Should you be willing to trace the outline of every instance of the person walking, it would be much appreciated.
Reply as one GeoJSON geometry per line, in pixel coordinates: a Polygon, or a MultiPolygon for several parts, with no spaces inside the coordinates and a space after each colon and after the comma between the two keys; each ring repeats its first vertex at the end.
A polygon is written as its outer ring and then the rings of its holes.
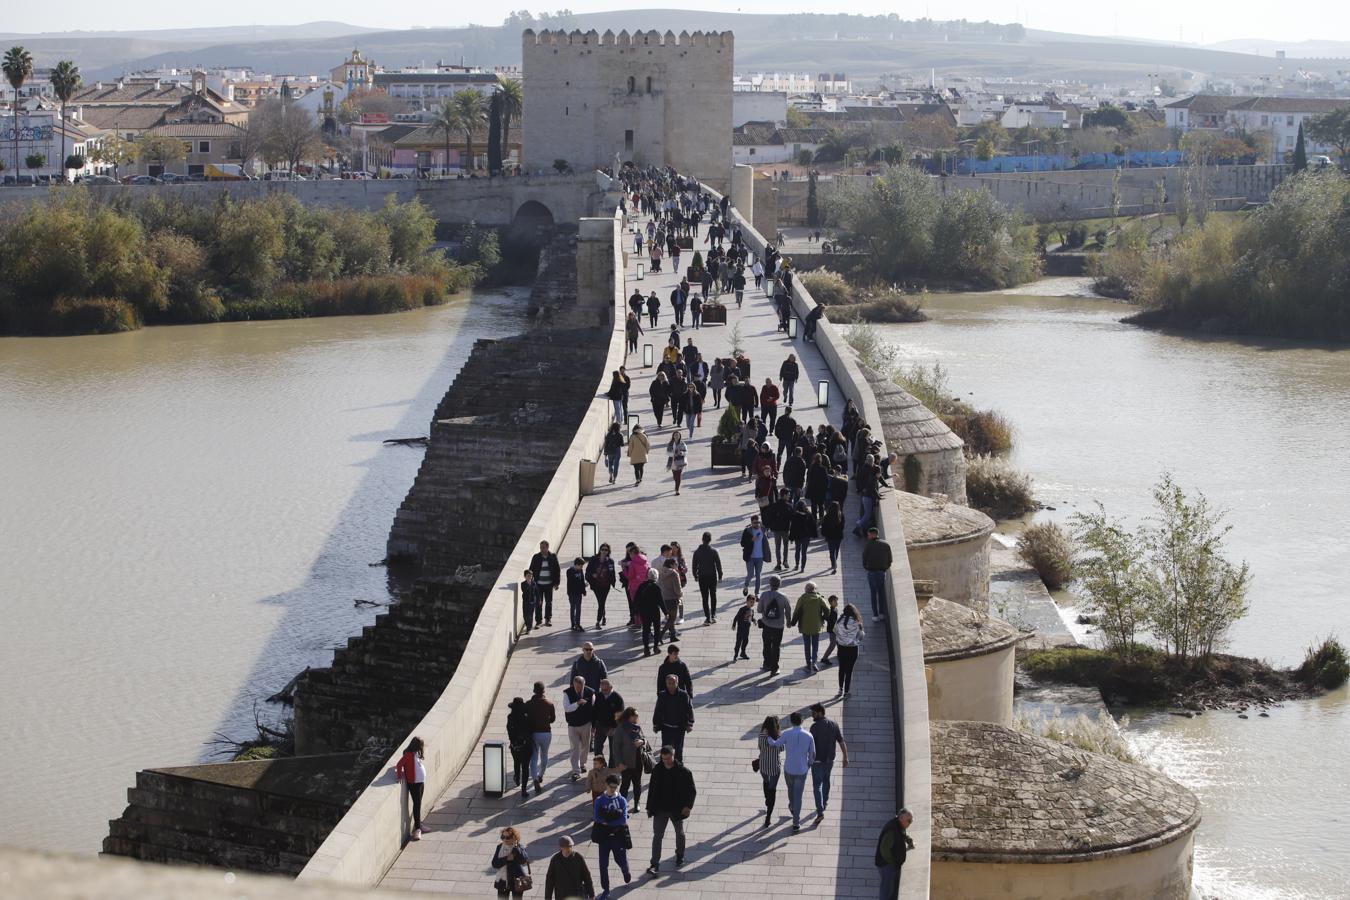
{"type": "Polygon", "coordinates": [[[787,358],[781,365],[779,374],[782,385],[782,398],[784,403],[789,406],[794,404],[795,385],[800,377],[800,368],[794,354],[789,354],[787,358]]]}
{"type": "Polygon", "coordinates": [[[762,631],[763,647],[763,669],[770,669],[770,676],[776,676],[779,670],[780,654],[784,631],[792,610],[791,605],[785,596],[778,591],[782,581],[775,575],[769,577],[769,589],[760,596],[757,610],[762,631]]]}
{"type": "Polygon", "coordinates": [[[561,582],[561,571],[557,555],[551,552],[547,541],[540,541],[539,552],[533,555],[530,564],[530,569],[534,576],[534,580],[539,589],[541,600],[542,610],[537,606],[535,612],[535,626],[539,627],[541,617],[545,626],[551,626],[552,601],[554,588],[561,582]]]}
{"type": "Polygon", "coordinates": [[[610,738],[610,762],[619,769],[621,778],[620,793],[626,797],[630,788],[632,789],[632,803],[630,808],[632,812],[639,812],[641,808],[642,780],[648,751],[648,741],[640,726],[640,716],[636,709],[630,706],[625,708],[620,715],[619,725],[610,738]]]}
{"type": "Polygon", "coordinates": [[[751,516],[750,524],[743,530],[740,540],[743,558],[746,566],[746,573],[743,585],[743,594],[748,594],[752,578],[754,583],[754,593],[759,594],[764,563],[773,560],[766,533],[760,521],[760,516],[756,514],[751,516]]]}
{"type": "Polygon", "coordinates": [[[582,604],[586,592],[585,561],[582,557],[575,557],[572,565],[565,571],[565,578],[569,604],[570,622],[570,630],[575,631],[584,631],[581,621],[581,612],[582,604]]]}
{"type": "Polygon", "coordinates": [[[746,280],[743,269],[738,267],[731,280],[731,286],[734,291],[736,304],[739,309],[742,306],[746,284],[746,280]]]}
{"type": "Polygon", "coordinates": [[[789,536],[794,546],[794,556],[796,571],[805,573],[810,542],[815,539],[818,531],[816,517],[809,511],[806,501],[802,499],[797,501],[790,518],[789,536]]]}
{"type": "Polygon", "coordinates": [[[771,747],[784,749],[786,753],[784,768],[789,796],[789,804],[793,819],[792,833],[800,832],[801,809],[806,779],[815,758],[815,749],[814,740],[809,732],[802,730],[802,717],[800,713],[793,711],[790,716],[791,727],[778,738],[768,742],[771,747]]]}
{"type": "Polygon", "coordinates": [[[640,584],[637,590],[634,603],[637,616],[641,622],[644,657],[658,651],[663,628],[664,608],[661,586],[658,584],[659,574],[656,569],[647,569],[647,579],[640,584]]]}
{"type": "Polygon", "coordinates": [[[530,633],[538,610],[542,603],[539,589],[534,580],[534,573],[529,569],[524,569],[523,574],[523,579],[520,584],[521,612],[524,624],[522,634],[530,633]]]}
{"type": "Polygon", "coordinates": [[[879,531],[875,526],[868,529],[866,542],[863,549],[862,560],[867,576],[872,612],[872,621],[876,622],[885,618],[886,604],[886,575],[892,564],[892,551],[890,545],[879,538],[879,531]]]}
{"type": "Polygon", "coordinates": [[[751,594],[745,597],[745,602],[733,618],[732,627],[735,634],[735,642],[733,647],[732,662],[741,659],[750,659],[747,652],[751,627],[756,623],[756,606],[758,599],[755,595],[751,594]]]}
{"type": "Polygon", "coordinates": [[[593,813],[592,840],[598,847],[601,888],[600,900],[607,900],[610,890],[609,863],[611,855],[619,868],[625,883],[629,883],[632,878],[626,850],[631,849],[632,841],[629,826],[629,809],[627,801],[620,791],[621,777],[609,774],[606,779],[606,791],[593,801],[592,808],[593,813]]]}
{"type": "Polygon", "coordinates": [[[838,644],[839,667],[838,678],[839,686],[838,695],[844,697],[850,696],[852,675],[858,658],[860,646],[865,636],[861,615],[856,606],[851,603],[846,605],[835,626],[835,639],[838,644]]]}
{"type": "Polygon", "coordinates": [[[541,791],[543,778],[547,767],[552,725],[556,718],[555,706],[545,696],[545,685],[538,681],[533,684],[533,694],[530,700],[525,703],[525,711],[528,717],[533,745],[530,761],[530,773],[537,793],[541,791]]]}
{"type": "Polygon", "coordinates": [[[606,395],[613,405],[614,417],[614,422],[620,423],[625,420],[626,412],[624,400],[627,395],[625,384],[626,377],[618,369],[612,373],[612,379],[606,395]]]}
{"type": "Polygon", "coordinates": [[[607,743],[610,735],[617,727],[624,705],[624,699],[613,687],[611,682],[607,677],[600,681],[595,700],[594,733],[592,752],[598,754],[605,753],[607,743]]]}
{"type": "Polygon", "coordinates": [[[671,398],[670,383],[665,371],[659,371],[649,387],[649,395],[658,429],[663,423],[665,410],[671,398]]]}
{"type": "Polygon", "coordinates": [[[532,878],[530,872],[530,862],[520,834],[514,827],[507,826],[499,833],[500,842],[494,850],[492,865],[495,870],[505,870],[494,882],[498,897],[505,897],[509,895],[515,898],[523,897],[524,893],[532,887],[532,878]]]}
{"type": "MultiPolygon", "coordinates": [[[[688,585],[689,567],[683,554],[682,548],[678,541],[672,541],[669,546],[670,550],[669,557],[676,561],[676,570],[679,575],[681,588],[688,585]]],[[[681,592],[678,609],[677,625],[683,625],[685,620],[683,600],[683,592],[681,592]]]]}
{"type": "Polygon", "coordinates": [[[678,640],[676,621],[682,597],[683,589],[676,562],[673,558],[667,558],[662,564],[662,568],[658,570],[658,585],[660,589],[664,625],[658,623],[656,639],[661,640],[664,632],[668,629],[671,641],[678,640]]]}
{"type": "Polygon", "coordinates": [[[534,745],[531,724],[525,701],[520,697],[515,697],[509,704],[506,725],[508,744],[513,760],[513,774],[514,784],[522,788],[522,800],[528,797],[530,774],[529,769],[534,750],[534,745]]]}
{"type": "Polygon", "coordinates": [[[692,773],[679,762],[675,748],[663,745],[660,752],[660,759],[651,776],[648,793],[648,815],[654,820],[651,864],[646,873],[655,877],[659,872],[664,834],[668,825],[673,826],[675,833],[675,867],[683,866],[686,846],[685,822],[691,813],[696,797],[696,788],[692,773]]]}
{"type": "Polygon", "coordinates": [[[551,858],[546,874],[545,887],[545,900],[571,900],[576,897],[588,900],[594,896],[594,889],[589,868],[583,856],[575,852],[573,839],[565,834],[559,837],[559,852],[551,858]]]}
{"type": "Polygon", "coordinates": [[[692,683],[692,676],[688,667],[680,658],[680,649],[678,645],[671,643],[667,649],[667,655],[658,669],[657,678],[657,692],[663,691],[666,683],[666,677],[672,674],[676,676],[679,687],[686,692],[692,701],[694,694],[692,683]]]}
{"type": "Polygon", "coordinates": [[[828,606],[822,596],[818,593],[814,582],[806,582],[804,593],[799,598],[792,613],[789,624],[798,627],[803,640],[806,670],[812,672],[818,671],[819,636],[825,627],[825,622],[828,615],[828,606]]]}
{"type": "Polygon", "coordinates": [[[815,744],[815,759],[811,768],[813,795],[816,811],[816,826],[824,819],[830,796],[830,780],[837,747],[841,757],[842,767],[848,768],[848,748],[838,724],[826,717],[824,705],[818,702],[811,705],[812,722],[810,732],[815,744]]]}
{"type": "Polygon", "coordinates": [[[596,630],[600,629],[606,622],[606,603],[608,595],[618,581],[617,569],[611,555],[610,546],[606,543],[600,545],[598,552],[587,564],[586,573],[586,581],[596,599],[596,630]]]}
{"type": "Polygon", "coordinates": [[[603,451],[610,484],[614,484],[618,476],[621,451],[624,445],[624,440],[619,422],[613,422],[606,433],[603,443],[603,451]]]}
{"type": "Polygon", "coordinates": [[[780,724],[777,715],[768,715],[763,722],[757,739],[758,753],[752,764],[757,770],[761,778],[765,801],[765,817],[762,827],[767,829],[771,825],[774,808],[776,804],[776,794],[782,771],[782,750],[772,743],[780,738],[780,724]]]}
{"type": "Polygon", "coordinates": [[[825,622],[825,634],[829,641],[828,645],[820,660],[820,666],[831,666],[830,656],[837,650],[837,640],[835,634],[835,630],[839,616],[839,596],[831,595],[826,598],[829,607],[825,622]]]}
{"type": "Polygon", "coordinates": [[[782,570],[787,561],[793,512],[787,489],[780,492],[773,492],[769,498],[769,502],[764,509],[764,524],[774,535],[774,552],[777,557],[774,568],[775,572],[782,570]]]}
{"type": "Polygon", "coordinates": [[[650,441],[640,425],[634,425],[628,442],[628,457],[634,469],[635,477],[635,483],[639,485],[642,483],[644,470],[650,450],[650,441]]]}
{"type": "MultiPolygon", "coordinates": [[[[677,421],[676,427],[667,446],[667,469],[671,471],[675,487],[675,495],[679,495],[681,486],[682,474],[687,465],[687,447],[679,430],[677,421]]],[[[692,384],[689,388],[689,393],[695,393],[692,384]]],[[[692,415],[690,429],[692,437],[692,415]]]]}
{"type": "Polygon", "coordinates": [[[712,536],[710,532],[703,532],[701,539],[701,544],[694,552],[692,558],[692,573],[700,590],[703,611],[705,618],[705,626],[716,623],[717,608],[717,587],[724,574],[719,553],[712,546],[712,536]]]}
{"type": "MultiPolygon", "coordinates": [[[[784,486],[788,491],[790,500],[795,504],[799,501],[804,499],[804,491],[807,467],[803,449],[796,446],[782,464],[782,475],[784,486]]],[[[782,443],[780,438],[780,448],[782,443]]]]}
{"type": "Polygon", "coordinates": [[[423,833],[430,830],[423,827],[421,809],[426,779],[425,758],[425,746],[422,738],[413,736],[395,768],[396,780],[402,782],[406,785],[411,804],[413,820],[410,840],[419,841],[423,833]]]}
{"type": "Polygon", "coordinates": [[[703,295],[699,294],[691,297],[689,301],[689,311],[692,317],[692,321],[694,329],[701,329],[702,312],[705,300],[703,295]]]}
{"type": "MultiPolygon", "coordinates": [[[[792,414],[792,405],[785,405],[783,414],[779,416],[772,433],[778,441],[776,456],[780,463],[784,461],[785,454],[790,457],[796,435],[797,423],[792,414]]],[[[784,473],[786,483],[786,467],[784,473]]]]}
{"type": "Polygon", "coordinates": [[[807,469],[804,492],[813,513],[819,516],[824,508],[828,490],[829,480],[829,473],[821,454],[813,453],[807,469]]]}
{"type": "Polygon", "coordinates": [[[825,538],[828,549],[832,576],[837,572],[839,552],[844,536],[846,525],[841,505],[832,501],[826,504],[819,528],[821,535],[825,538]]]}
{"type": "Polygon", "coordinates": [[[887,822],[880,833],[874,857],[874,865],[879,869],[880,879],[880,900],[895,900],[899,892],[901,870],[906,860],[907,852],[914,849],[914,843],[907,833],[907,828],[913,823],[913,814],[906,808],[902,808],[893,819],[887,822]]]}
{"type": "Polygon", "coordinates": [[[673,747],[677,758],[681,759],[686,734],[694,729],[694,713],[690,695],[680,687],[679,677],[674,674],[666,674],[663,690],[658,694],[653,716],[653,727],[660,735],[664,746],[673,747]]]}
{"type": "Polygon", "coordinates": [[[718,358],[713,361],[709,375],[708,385],[712,392],[714,399],[714,409],[720,408],[726,376],[726,369],[722,360],[718,358]]]}
{"type": "Polygon", "coordinates": [[[649,568],[648,558],[635,543],[629,542],[626,546],[624,559],[620,566],[620,579],[627,593],[630,616],[627,626],[634,627],[638,621],[636,606],[636,595],[639,587],[647,581],[649,568]]]}
{"type": "Polygon", "coordinates": [[[625,354],[636,352],[638,344],[639,336],[645,333],[640,323],[639,316],[635,313],[630,312],[625,323],[626,347],[625,354]]]}
{"type": "Polygon", "coordinates": [[[690,441],[693,437],[696,425],[700,422],[703,408],[703,395],[700,391],[699,386],[696,382],[691,381],[688,386],[682,407],[686,419],[686,423],[690,441]]]}
{"type": "Polygon", "coordinates": [[[572,678],[582,677],[587,688],[593,691],[598,690],[601,683],[608,675],[607,667],[603,660],[595,654],[594,645],[589,641],[585,641],[582,646],[580,655],[574,660],[569,673],[572,678]]]}
{"type": "Polygon", "coordinates": [[[572,678],[571,686],[564,691],[564,711],[569,740],[571,781],[575,782],[584,777],[589,756],[595,712],[595,692],[586,685],[584,677],[577,675],[572,678]]]}
{"type": "Polygon", "coordinates": [[[648,314],[649,328],[655,328],[658,323],[660,311],[660,301],[654,289],[647,298],[646,305],[648,314]]]}
{"type": "Polygon", "coordinates": [[[780,390],[773,382],[771,378],[766,377],[765,381],[759,392],[759,405],[762,418],[770,432],[773,432],[777,418],[777,406],[780,395],[780,390]]]}

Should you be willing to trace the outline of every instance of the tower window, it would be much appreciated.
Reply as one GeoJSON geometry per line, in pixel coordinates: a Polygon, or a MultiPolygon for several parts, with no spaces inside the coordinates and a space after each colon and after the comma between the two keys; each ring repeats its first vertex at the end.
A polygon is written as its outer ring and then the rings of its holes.
{"type": "Polygon", "coordinates": [[[635,76],[629,76],[627,80],[628,92],[630,94],[634,94],[636,91],[636,81],[635,76]]]}
{"type": "Polygon", "coordinates": [[[653,80],[651,76],[646,77],[646,93],[651,94],[653,90],[653,80]]]}
{"type": "Polygon", "coordinates": [[[634,134],[633,130],[626,130],[624,137],[624,147],[626,152],[632,152],[634,145],[634,134]]]}

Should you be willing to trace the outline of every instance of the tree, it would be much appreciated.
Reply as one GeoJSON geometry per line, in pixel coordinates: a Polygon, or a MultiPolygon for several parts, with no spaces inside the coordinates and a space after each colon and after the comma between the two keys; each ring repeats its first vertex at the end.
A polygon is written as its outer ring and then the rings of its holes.
{"type": "Polygon", "coordinates": [[[0,69],[13,90],[13,113],[15,142],[14,151],[14,167],[17,172],[19,166],[19,129],[18,120],[20,108],[18,94],[20,89],[33,72],[33,60],[31,55],[23,46],[12,46],[5,54],[0,69]]]}
{"type": "Polygon", "coordinates": [[[182,140],[164,135],[158,135],[151,132],[143,136],[138,143],[140,158],[165,168],[171,163],[183,160],[186,155],[186,148],[182,140]]]}
{"type": "Polygon", "coordinates": [[[512,78],[502,78],[494,97],[499,98],[501,109],[501,139],[500,156],[503,162],[509,158],[510,127],[513,120],[522,115],[524,102],[523,87],[520,80],[512,78]]]}
{"type": "Polygon", "coordinates": [[[65,158],[64,170],[79,170],[84,168],[86,164],[86,157],[80,154],[71,154],[65,158]]]}
{"type": "Polygon", "coordinates": [[[820,218],[818,198],[817,174],[813,171],[808,174],[808,188],[806,217],[808,226],[814,228],[820,226],[820,218]]]}
{"type": "Polygon", "coordinates": [[[466,88],[456,92],[450,100],[458,127],[464,133],[467,161],[466,170],[471,173],[475,167],[475,158],[473,140],[474,131],[486,120],[482,95],[472,89],[466,88]]]}
{"type": "Polygon", "coordinates": [[[1126,135],[1133,133],[1134,129],[1133,123],[1124,109],[1105,102],[1098,110],[1088,112],[1083,115],[1082,128],[1101,127],[1111,127],[1126,135]]]}
{"type": "Polygon", "coordinates": [[[807,128],[811,127],[811,120],[804,111],[799,108],[791,105],[787,110],[786,115],[786,125],[791,128],[807,128]]]}
{"type": "Polygon", "coordinates": [[[1246,595],[1251,579],[1246,562],[1236,567],[1221,556],[1223,541],[1232,528],[1223,523],[1224,513],[1211,509],[1205,496],[1199,492],[1191,500],[1167,473],[1152,490],[1158,514],[1144,533],[1144,545],[1156,574],[1158,594],[1150,612],[1150,628],[1169,653],[1183,662],[1211,655],[1215,648],[1221,646],[1228,629],[1248,611],[1246,595]]]}
{"type": "Polygon", "coordinates": [[[1110,203],[1110,212],[1113,222],[1120,213],[1122,201],[1121,186],[1121,171],[1118,166],[1113,173],[1111,184],[1110,203]]]}
{"type": "Polygon", "coordinates": [[[270,165],[285,163],[290,171],[294,171],[302,161],[324,151],[322,134],[315,120],[308,111],[285,99],[271,99],[260,105],[250,116],[249,130],[253,129],[256,120],[257,132],[251,136],[246,135],[247,142],[258,141],[258,148],[265,161],[270,165]]]}
{"type": "Polygon", "coordinates": [[[1308,121],[1308,136],[1319,143],[1337,146],[1342,167],[1350,166],[1350,104],[1339,109],[1308,121]]]}
{"type": "Polygon", "coordinates": [[[1307,169],[1308,162],[1305,144],[1304,127],[1301,120],[1297,130],[1296,143],[1293,154],[1293,166],[1295,172],[1301,172],[1307,169]]]}
{"type": "Polygon", "coordinates": [[[489,175],[496,175],[501,171],[502,163],[501,118],[502,120],[500,92],[493,94],[489,101],[488,108],[488,144],[487,149],[489,175]]]}
{"type": "Polygon", "coordinates": [[[988,135],[978,139],[975,148],[975,155],[978,160],[983,161],[987,161],[992,160],[995,154],[995,145],[992,139],[988,135]]]}
{"type": "Polygon", "coordinates": [[[111,165],[114,170],[114,177],[118,177],[121,165],[128,165],[136,160],[138,151],[137,146],[126,140],[114,131],[97,146],[91,154],[91,158],[96,162],[111,165]]]}
{"type": "MultiPolygon", "coordinates": [[[[66,159],[65,147],[66,147],[65,135],[66,105],[83,84],[79,67],[72,61],[64,60],[57,63],[50,74],[50,81],[54,93],[61,105],[60,113],[61,125],[61,158],[66,159]]],[[[63,181],[67,178],[64,168],[61,175],[63,181]]]]}
{"type": "Polygon", "coordinates": [[[1149,573],[1140,539],[1131,533],[1118,521],[1108,519],[1102,504],[1098,501],[1096,512],[1074,514],[1071,521],[1079,551],[1074,561],[1078,598],[1087,611],[1096,618],[1098,626],[1107,643],[1107,648],[1128,658],[1135,653],[1139,633],[1145,629],[1152,597],[1156,594],[1156,585],[1149,573]]]}
{"type": "Polygon", "coordinates": [[[448,174],[449,166],[451,135],[458,131],[459,125],[457,114],[453,102],[447,98],[435,112],[429,122],[429,128],[433,134],[439,133],[443,134],[445,142],[445,164],[443,168],[443,174],[448,174]]]}
{"type": "Polygon", "coordinates": [[[391,96],[383,90],[365,89],[354,89],[340,104],[337,111],[337,119],[343,124],[360,123],[365,115],[378,115],[391,116],[406,111],[408,105],[404,101],[391,96]]]}
{"type": "Polygon", "coordinates": [[[901,132],[907,145],[920,148],[929,152],[947,149],[956,145],[956,130],[944,116],[933,114],[917,116],[903,123],[901,127],[901,132]]]}
{"type": "Polygon", "coordinates": [[[34,152],[27,155],[24,160],[27,168],[34,170],[39,169],[45,166],[47,161],[46,155],[40,152],[34,152]]]}

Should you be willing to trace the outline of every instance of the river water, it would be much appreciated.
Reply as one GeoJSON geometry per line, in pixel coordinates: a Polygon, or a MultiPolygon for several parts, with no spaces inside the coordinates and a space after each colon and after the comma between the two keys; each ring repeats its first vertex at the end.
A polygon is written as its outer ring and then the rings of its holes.
{"type": "MultiPolygon", "coordinates": [[[[900,348],[903,362],[944,365],[956,395],[1007,414],[1017,429],[1013,461],[1035,477],[1039,500],[1056,508],[1038,515],[1062,521],[1100,500],[1110,513],[1136,523],[1151,511],[1150,489],[1164,470],[1230,512],[1229,555],[1250,562],[1254,578],[1248,616],[1233,629],[1231,651],[1295,665],[1309,643],[1331,633],[1350,639],[1350,607],[1345,588],[1350,504],[1350,349],[1263,340],[1170,335],[1118,323],[1129,308],[1089,296],[1082,279],[1048,279],[1020,290],[986,294],[933,295],[926,307],[930,322],[884,327],[885,336],[900,348]]],[[[1145,759],[1195,791],[1204,803],[1196,850],[1196,885],[1202,895],[1226,898],[1326,898],[1347,896],[1350,868],[1350,697],[1344,687],[1331,695],[1270,710],[1269,718],[1212,712],[1195,719],[1136,712],[1125,727],[1126,739],[1145,759]]]]}
{"type": "MultiPolygon", "coordinates": [[[[189,764],[208,758],[213,733],[250,738],[256,701],[279,689],[304,665],[326,665],[334,647],[374,619],[377,610],[353,605],[357,599],[388,602],[385,569],[367,565],[381,559],[393,515],[418,471],[420,449],[381,446],[383,438],[425,435],[431,414],[478,338],[516,334],[523,326],[527,292],[512,289],[398,315],[156,328],[115,336],[0,340],[0,751],[7,762],[0,783],[0,844],[95,853],[140,768],[189,764]]],[[[282,708],[262,704],[265,717],[273,721],[282,708]]]]}

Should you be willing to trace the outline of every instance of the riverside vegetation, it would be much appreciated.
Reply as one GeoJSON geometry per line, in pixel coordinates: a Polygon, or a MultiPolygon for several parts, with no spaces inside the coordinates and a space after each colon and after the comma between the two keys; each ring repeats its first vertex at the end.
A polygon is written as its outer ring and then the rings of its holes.
{"type": "Polygon", "coordinates": [[[1298,174],[1273,191],[1269,203],[1234,222],[1211,216],[1187,229],[1185,217],[1161,244],[1141,224],[1126,228],[1092,266],[1098,292],[1138,302],[1145,310],[1125,321],[1224,332],[1350,341],[1350,218],[1350,177],[1328,170],[1298,174]]]}
{"type": "Polygon", "coordinates": [[[100,203],[76,187],[47,201],[9,207],[0,224],[0,334],[64,334],[121,332],[149,325],[393,312],[446,302],[448,294],[479,283],[499,257],[495,234],[471,230],[459,261],[433,249],[435,222],[419,200],[400,205],[392,199],[378,212],[306,207],[287,194],[236,202],[225,195],[208,206],[157,195],[138,203],[100,203]]]}
{"type": "Polygon", "coordinates": [[[1340,687],[1350,674],[1344,647],[1332,637],[1310,651],[1299,668],[1281,671],[1264,662],[1220,653],[1229,630],[1248,611],[1247,594],[1252,579],[1246,563],[1234,564],[1223,556],[1223,542],[1230,530],[1223,512],[1213,509],[1202,492],[1189,495],[1167,474],[1154,487],[1155,516],[1132,531],[1098,505],[1096,511],[1076,514],[1071,519],[1075,549],[1072,567],[1076,597],[1101,637],[1102,648],[1063,648],[1031,652],[1022,661],[1025,672],[1038,679],[1090,685],[1099,688],[1108,702],[1162,702],[1192,710],[1273,703],[1340,687]]]}

